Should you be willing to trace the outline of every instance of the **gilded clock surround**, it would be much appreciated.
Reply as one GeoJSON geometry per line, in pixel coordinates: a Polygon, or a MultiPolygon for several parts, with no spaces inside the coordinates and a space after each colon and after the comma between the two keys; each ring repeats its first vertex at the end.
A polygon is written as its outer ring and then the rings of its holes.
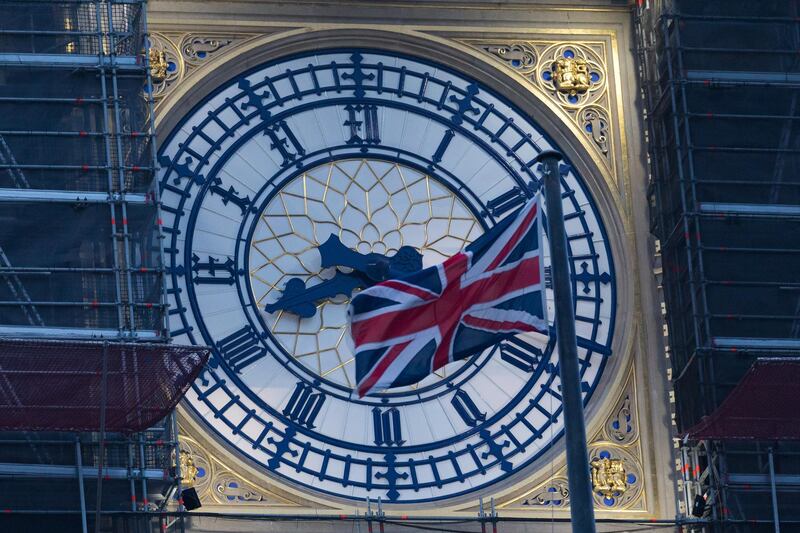
{"type": "MultiPolygon", "coordinates": [[[[475,38],[480,32],[469,29],[470,38],[464,38],[465,28],[403,29],[384,26],[342,26],[333,28],[328,24],[297,29],[291,26],[269,28],[267,37],[241,32],[200,31],[193,27],[191,32],[171,31],[169,23],[160,22],[158,28],[176,50],[191,38],[226,43],[207,53],[205,63],[195,63],[191,66],[181,57],[180,74],[159,94],[158,121],[168,128],[208,85],[206,77],[212,73],[220,80],[224,80],[235,58],[246,58],[250,65],[260,57],[272,57],[307,46],[308,31],[316,31],[315,43],[351,43],[370,44],[374,41],[386,45],[387,30],[400,48],[409,45],[447,57],[462,54],[478,64],[470,73],[520,100],[526,92],[536,100],[536,107],[547,111],[552,120],[541,120],[542,125],[565,136],[569,156],[583,169],[598,169],[595,174],[603,177],[603,183],[595,183],[593,190],[609,220],[625,238],[614,244],[617,257],[628,264],[633,250],[629,167],[619,75],[622,69],[617,48],[617,30],[563,30],[543,28],[525,33],[515,30],[500,39],[495,31],[480,40],[475,38]],[[530,76],[536,73],[543,50],[566,46],[593,52],[593,58],[603,69],[605,85],[581,105],[560,99],[557,88],[552,91],[530,76]],[[510,55],[521,58],[523,69],[506,64],[510,55]]],[[[619,349],[618,369],[610,371],[606,386],[625,393],[617,399],[608,397],[590,413],[590,434],[596,435],[591,444],[593,453],[602,446],[611,451],[611,458],[625,461],[641,474],[639,488],[622,504],[605,508],[615,512],[632,512],[636,516],[649,516],[652,511],[646,495],[656,487],[647,485],[652,476],[646,449],[653,450],[641,441],[642,431],[649,436],[650,429],[641,430],[636,422],[633,435],[619,431],[620,420],[638,420],[639,396],[635,386],[643,373],[635,371],[636,347],[642,348],[646,340],[643,326],[634,326],[626,336],[626,344],[619,349]]],[[[563,467],[549,473],[543,472],[528,480],[518,479],[498,492],[497,498],[507,500],[500,508],[507,512],[526,514],[541,508],[548,512],[568,506],[563,467]],[[524,500],[559,502],[545,507],[519,503],[524,500]]],[[[289,497],[284,502],[266,504],[268,509],[291,504],[293,514],[309,504],[318,509],[337,508],[337,503],[313,498],[285,486],[276,486],[273,494],[289,497]]],[[[248,480],[246,464],[230,457],[226,462],[244,485],[266,487],[272,482],[257,476],[248,480]]],[[[185,440],[199,446],[203,439],[195,421],[185,417],[182,426],[188,436],[185,440]]],[[[639,304],[628,291],[619,299],[633,317],[639,304]]],[[[450,512],[472,513],[474,503],[465,502],[449,508],[450,512]]],[[[209,492],[205,502],[224,507],[232,504],[228,498],[211,497],[209,492]]],[[[213,462],[220,452],[209,442],[205,454],[213,462]]],[[[563,465],[563,460],[555,451],[547,461],[563,465]]],[[[263,505],[257,502],[237,500],[236,504],[263,505]]]]}

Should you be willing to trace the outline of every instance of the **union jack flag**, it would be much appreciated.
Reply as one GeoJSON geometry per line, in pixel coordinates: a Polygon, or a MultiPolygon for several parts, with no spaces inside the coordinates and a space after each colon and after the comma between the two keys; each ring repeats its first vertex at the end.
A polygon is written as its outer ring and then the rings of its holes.
{"type": "Polygon", "coordinates": [[[540,198],[538,194],[513,216],[508,216],[462,251],[442,263],[399,279],[386,280],[365,290],[353,297],[349,311],[351,334],[354,341],[357,385],[356,391],[360,398],[372,391],[417,383],[431,373],[451,362],[471,356],[507,337],[520,332],[547,332],[543,261],[540,251],[542,226],[540,198]]]}

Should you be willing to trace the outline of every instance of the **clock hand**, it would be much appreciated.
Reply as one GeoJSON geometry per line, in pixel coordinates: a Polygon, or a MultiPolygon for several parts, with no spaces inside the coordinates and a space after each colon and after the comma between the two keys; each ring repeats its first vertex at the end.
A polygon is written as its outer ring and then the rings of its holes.
{"type": "Polygon", "coordinates": [[[422,255],[411,246],[402,246],[397,253],[390,257],[378,253],[362,254],[354,251],[343,244],[337,235],[331,234],[325,242],[317,247],[320,254],[322,268],[337,266],[347,267],[364,274],[375,283],[388,279],[403,276],[421,270],[422,266],[422,255]]]}
{"type": "Polygon", "coordinates": [[[360,273],[347,273],[337,272],[332,278],[307,288],[304,281],[300,278],[292,278],[287,282],[279,299],[275,302],[264,307],[269,314],[281,310],[289,311],[304,318],[312,317],[316,312],[315,302],[327,298],[331,298],[341,294],[349,297],[355,288],[363,288],[371,284],[360,273]]]}

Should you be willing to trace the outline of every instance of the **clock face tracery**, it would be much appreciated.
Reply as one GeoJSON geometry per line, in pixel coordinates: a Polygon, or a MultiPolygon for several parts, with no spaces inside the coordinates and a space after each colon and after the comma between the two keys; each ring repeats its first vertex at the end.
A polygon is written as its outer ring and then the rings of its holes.
{"type": "MultiPolygon", "coordinates": [[[[346,307],[351,293],[377,281],[375,275],[323,262],[333,245],[358,258],[384,258],[386,264],[400,264],[403,254],[420,255],[424,267],[444,261],[521,205],[538,187],[539,171],[531,162],[540,151],[555,147],[533,121],[488,88],[432,62],[370,50],[331,51],[301,55],[268,63],[222,85],[185,117],[160,150],[161,188],[169,278],[170,329],[174,342],[212,345],[213,359],[187,395],[187,404],[218,440],[278,478],[315,492],[347,499],[381,498],[392,503],[416,503],[456,497],[488,487],[531,465],[559,439],[563,428],[555,342],[539,335],[520,335],[446,368],[416,386],[392,389],[357,400],[351,394],[355,379],[346,329],[346,307]],[[303,308],[281,305],[294,293],[303,308]]],[[[567,164],[562,168],[563,205],[569,242],[582,378],[586,402],[590,401],[611,352],[615,312],[614,266],[604,225],[580,176],[567,164]]]]}
{"type": "MultiPolygon", "coordinates": [[[[309,169],[286,184],[271,200],[262,213],[252,240],[249,257],[249,276],[255,302],[259,307],[279,297],[282,289],[291,278],[300,278],[309,286],[332,278],[336,271],[334,267],[322,268],[317,247],[334,234],[344,245],[363,254],[372,253],[395,255],[402,246],[412,246],[422,254],[425,266],[441,262],[458,252],[482,232],[481,225],[465,204],[450,190],[424,173],[398,163],[362,158],[340,160],[309,169]]],[[[353,355],[347,343],[347,309],[349,297],[325,298],[317,303],[317,311],[312,317],[304,318],[290,312],[280,311],[265,317],[270,333],[294,358],[321,377],[349,388],[355,385],[353,355]]],[[[413,389],[435,382],[462,365],[462,360],[442,369],[413,389]]]]}

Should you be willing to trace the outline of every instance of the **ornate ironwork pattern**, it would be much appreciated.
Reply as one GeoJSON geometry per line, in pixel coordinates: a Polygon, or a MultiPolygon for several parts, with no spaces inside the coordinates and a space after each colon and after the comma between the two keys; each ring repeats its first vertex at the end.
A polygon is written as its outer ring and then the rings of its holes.
{"type": "MultiPolygon", "coordinates": [[[[316,248],[332,234],[338,236],[343,244],[363,254],[370,253],[393,255],[401,246],[411,245],[422,254],[425,266],[438,263],[455,254],[482,233],[480,225],[470,211],[456,195],[428,175],[401,164],[368,159],[353,159],[320,165],[298,176],[285,185],[264,209],[252,241],[250,257],[250,273],[255,299],[260,307],[277,299],[289,278],[299,277],[310,287],[335,275],[335,268],[321,269],[319,253],[316,248]]],[[[295,314],[283,312],[265,316],[273,334],[290,354],[317,375],[348,387],[354,386],[353,356],[345,340],[349,298],[341,296],[321,301],[314,317],[302,319],[295,314]]],[[[464,362],[456,362],[442,369],[440,378],[464,362]]]]}
{"type": "MultiPolygon", "coordinates": [[[[320,374],[343,363],[331,349],[330,366],[321,368],[315,357],[295,359],[298,324],[283,337],[274,326],[279,307],[271,306],[290,278],[326,305],[303,310],[308,320],[327,320],[326,311],[345,302],[312,290],[338,271],[323,272],[317,247],[333,235],[358,252],[392,254],[403,243],[421,251],[428,264],[441,261],[523,203],[538,181],[534,155],[551,144],[532,122],[483,85],[410,57],[366,50],[328,51],[274,62],[232,80],[177,126],[160,153],[162,197],[168,237],[170,318],[171,336],[214,345],[214,359],[186,398],[199,423],[212,429],[215,437],[280,479],[318,492],[361,501],[369,495],[400,503],[440,500],[478,490],[533,464],[558,436],[561,420],[555,348],[545,339],[525,334],[486,350],[472,361],[416,390],[392,391],[362,400],[353,399],[342,371],[320,374]],[[281,225],[266,226],[272,214],[281,225]]],[[[590,194],[573,166],[562,166],[565,212],[569,213],[574,287],[581,329],[578,339],[587,402],[609,360],[616,323],[616,285],[607,234],[590,194]]],[[[319,341],[328,343],[319,323],[309,322],[319,341]]]]}

